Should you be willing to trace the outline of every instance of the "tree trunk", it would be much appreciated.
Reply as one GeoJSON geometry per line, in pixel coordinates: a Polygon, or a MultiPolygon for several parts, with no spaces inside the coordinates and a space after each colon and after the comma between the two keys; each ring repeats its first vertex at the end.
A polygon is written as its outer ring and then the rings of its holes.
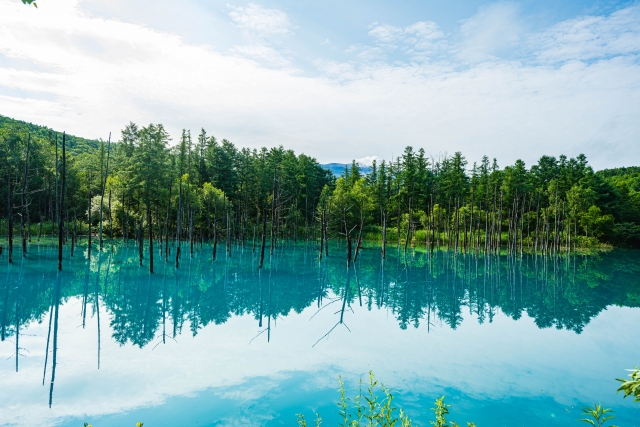
{"type": "Polygon", "coordinates": [[[272,195],[271,218],[271,227],[270,232],[271,236],[270,243],[270,254],[273,254],[275,238],[274,232],[275,220],[275,201],[276,197],[275,193],[276,181],[276,172],[274,168],[273,186],[272,189],[272,195]]]}
{"type": "Polygon", "coordinates": [[[262,218],[262,239],[260,253],[259,270],[263,267],[264,254],[265,250],[266,238],[266,213],[264,208],[263,207],[262,218]]]}
{"type": "MultiPolygon", "coordinates": [[[[65,198],[66,176],[66,133],[67,132],[63,133],[62,146],[62,174],[61,181],[62,181],[59,208],[59,221],[58,230],[59,234],[58,247],[58,270],[62,270],[62,258],[63,236],[63,217],[61,213],[64,208],[65,198]]],[[[54,345],[54,352],[55,350],[55,343],[54,345]]]]}
{"type": "Polygon", "coordinates": [[[13,188],[12,177],[9,173],[8,180],[8,194],[7,217],[8,215],[7,224],[7,232],[8,254],[8,262],[13,263],[12,257],[13,253],[13,196],[12,192],[13,188]]]}
{"type": "Polygon", "coordinates": [[[149,272],[154,274],[154,264],[153,243],[153,227],[151,210],[150,203],[147,203],[147,219],[149,234],[149,272]]]}
{"type": "Polygon", "coordinates": [[[386,256],[386,212],[384,209],[382,212],[382,238],[381,249],[381,253],[383,260],[386,256]]]}
{"type": "Polygon", "coordinates": [[[408,217],[407,232],[405,238],[404,252],[406,252],[410,238],[411,234],[412,212],[412,199],[410,196],[408,203],[408,217]]]}
{"type": "Polygon", "coordinates": [[[109,211],[108,215],[109,223],[109,227],[110,245],[113,245],[113,226],[112,217],[111,200],[112,192],[113,191],[109,190],[108,203],[108,211],[109,211]]]}
{"type": "Polygon", "coordinates": [[[30,138],[30,134],[29,132],[27,142],[25,158],[23,181],[21,201],[22,206],[21,213],[22,211],[21,220],[22,248],[22,256],[26,258],[27,250],[27,232],[26,227],[28,224],[28,208],[27,203],[28,181],[28,168],[29,158],[30,138]]]}
{"type": "Polygon", "coordinates": [[[72,258],[74,256],[74,252],[76,240],[77,230],[76,208],[74,205],[74,223],[72,236],[71,247],[71,254],[72,258]]]}
{"type": "Polygon", "coordinates": [[[178,268],[179,264],[181,248],[181,237],[182,215],[182,197],[183,197],[181,176],[180,178],[179,199],[177,215],[177,222],[176,237],[177,243],[175,263],[176,268],[178,268]]]}
{"type": "Polygon", "coordinates": [[[168,227],[170,211],[171,203],[171,198],[172,184],[170,181],[169,190],[169,195],[167,203],[167,210],[165,222],[165,228],[164,232],[165,236],[165,249],[164,251],[165,263],[168,259],[168,248],[169,236],[168,227]]]}
{"type": "Polygon", "coordinates": [[[102,186],[100,203],[99,224],[99,249],[102,250],[103,244],[103,205],[104,195],[108,174],[108,169],[110,153],[110,144],[111,132],[109,135],[107,155],[106,168],[105,173],[103,177],[101,177],[101,182],[102,186]]]}
{"type": "Polygon", "coordinates": [[[143,253],[144,239],[143,226],[143,222],[142,217],[139,221],[137,229],[138,229],[138,239],[139,261],[139,266],[143,266],[143,253]]]}
{"type": "Polygon", "coordinates": [[[354,257],[353,262],[355,263],[357,260],[362,240],[363,229],[364,221],[364,216],[361,208],[361,217],[360,228],[354,257]]]}
{"type": "Polygon", "coordinates": [[[91,184],[90,175],[88,172],[87,176],[88,186],[88,202],[89,200],[88,207],[88,244],[87,248],[88,252],[88,259],[92,258],[91,257],[92,235],[91,222],[92,224],[91,209],[91,184]]]}

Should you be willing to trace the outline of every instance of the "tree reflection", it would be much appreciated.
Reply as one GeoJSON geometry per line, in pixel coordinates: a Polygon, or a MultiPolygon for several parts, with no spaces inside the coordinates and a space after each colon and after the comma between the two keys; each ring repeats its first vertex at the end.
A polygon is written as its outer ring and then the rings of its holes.
{"type": "Polygon", "coordinates": [[[386,308],[396,318],[400,328],[431,327],[437,320],[454,329],[471,317],[481,324],[491,323],[499,311],[516,320],[525,315],[531,317],[539,328],[555,327],[580,333],[599,312],[611,305],[640,307],[640,254],[633,251],[617,251],[549,257],[530,255],[519,257],[502,255],[480,256],[448,252],[410,253],[389,251],[382,261],[375,250],[363,250],[357,262],[345,269],[343,259],[329,257],[317,258],[311,245],[283,246],[265,259],[263,269],[257,269],[259,253],[237,247],[232,258],[226,254],[211,262],[211,248],[202,248],[181,270],[167,264],[152,275],[137,265],[135,254],[120,246],[107,256],[99,252],[87,261],[78,258],[66,274],[58,275],[51,266],[51,254],[45,251],[37,261],[26,260],[20,268],[3,266],[4,280],[0,280],[0,339],[17,343],[19,331],[35,321],[48,323],[53,345],[47,347],[46,359],[57,352],[58,307],[70,298],[78,298],[82,325],[94,321],[99,328],[101,304],[108,314],[113,340],[122,345],[129,343],[142,347],[156,341],[163,344],[182,333],[185,325],[193,336],[208,325],[225,323],[233,316],[253,316],[262,337],[272,340],[272,324],[293,312],[299,313],[311,306],[335,311],[335,324],[326,325],[328,331],[347,322],[347,316],[358,315],[351,308],[353,304],[368,310],[386,308]],[[87,304],[93,299],[93,313],[87,313],[87,304]],[[89,283],[96,283],[92,292],[89,283]]]}

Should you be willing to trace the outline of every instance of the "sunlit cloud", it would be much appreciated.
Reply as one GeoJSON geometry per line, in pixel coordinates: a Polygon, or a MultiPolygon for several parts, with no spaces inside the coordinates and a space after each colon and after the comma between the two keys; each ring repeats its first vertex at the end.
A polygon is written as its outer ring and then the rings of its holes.
{"type": "Polygon", "coordinates": [[[253,3],[251,3],[245,7],[236,7],[228,4],[229,13],[232,23],[242,30],[248,44],[244,45],[236,45],[230,51],[276,67],[282,68],[291,66],[291,61],[285,58],[281,52],[272,46],[279,45],[284,37],[292,34],[292,26],[286,13],[277,9],[268,9],[253,3]]]}
{"type": "Polygon", "coordinates": [[[575,156],[583,151],[597,168],[640,163],[640,144],[635,144],[639,130],[640,68],[638,62],[640,7],[635,4],[606,15],[576,17],[536,32],[527,31],[516,5],[507,2],[485,6],[461,23],[456,31],[448,35],[434,21],[420,20],[404,27],[381,21],[361,30],[370,42],[353,44],[342,57],[318,57],[310,62],[316,69],[303,71],[296,62],[301,53],[284,46],[283,40],[296,40],[295,27],[286,12],[254,4],[225,7],[225,17],[241,32],[229,49],[217,50],[208,45],[188,43],[178,35],[137,24],[87,14],[78,0],[43,1],[38,9],[26,7],[16,0],[0,0],[0,113],[90,138],[105,137],[130,121],[164,123],[176,140],[182,128],[206,128],[209,132],[248,147],[283,145],[318,158],[321,162],[347,162],[367,155],[387,159],[401,152],[406,145],[425,148],[427,154],[461,151],[473,162],[485,154],[497,158],[502,166],[522,157],[529,165],[543,154],[575,156]]]}
{"type": "Polygon", "coordinates": [[[614,12],[609,16],[586,16],[562,22],[539,34],[532,35],[529,40],[529,47],[537,51],[537,58],[545,61],[590,60],[611,58],[615,56],[636,55],[640,52],[640,6],[633,6],[614,12]]]}
{"type": "Polygon", "coordinates": [[[375,161],[379,162],[380,158],[377,156],[367,156],[359,159],[355,159],[356,163],[363,166],[372,166],[373,162],[375,161]]]}
{"type": "Polygon", "coordinates": [[[424,60],[427,56],[443,50],[447,47],[447,43],[444,39],[444,34],[436,23],[431,21],[420,21],[405,27],[398,27],[386,24],[373,23],[370,27],[368,35],[372,37],[379,46],[392,51],[398,49],[407,54],[413,59],[424,60]]]}
{"type": "Polygon", "coordinates": [[[291,33],[291,25],[285,12],[275,9],[268,9],[254,3],[250,3],[247,7],[236,7],[232,5],[227,6],[232,10],[228,13],[234,24],[241,29],[263,37],[282,36],[291,33]]]}
{"type": "Polygon", "coordinates": [[[514,3],[496,3],[481,7],[476,15],[462,21],[460,28],[461,40],[454,49],[456,57],[464,61],[481,61],[494,58],[507,51],[514,48],[523,36],[525,30],[518,13],[518,6],[514,3]]]}

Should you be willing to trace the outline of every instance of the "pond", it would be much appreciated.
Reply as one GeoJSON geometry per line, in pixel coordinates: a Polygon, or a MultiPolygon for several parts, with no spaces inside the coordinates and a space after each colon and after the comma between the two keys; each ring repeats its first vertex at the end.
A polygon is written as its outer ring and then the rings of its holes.
{"type": "Polygon", "coordinates": [[[384,261],[377,247],[364,247],[354,265],[347,269],[343,244],[334,241],[327,257],[319,258],[315,245],[284,243],[265,256],[264,268],[258,269],[259,254],[250,247],[232,246],[229,254],[220,245],[214,262],[210,245],[195,246],[192,256],[183,248],[180,269],[156,252],[154,275],[148,272],[148,253],[139,267],[137,246],[118,243],[99,252],[95,246],[88,261],[86,245],[76,248],[73,258],[65,251],[63,272],[57,273],[57,247],[31,244],[26,257],[15,251],[12,266],[0,255],[0,426],[15,426],[133,426],[140,420],[147,426],[296,425],[296,414],[322,414],[324,426],[337,425],[338,375],[344,380],[349,395],[354,395],[360,377],[367,381],[369,371],[393,391],[395,400],[420,427],[429,425],[434,400],[444,394],[451,407],[451,418],[459,423],[474,421],[479,426],[578,426],[582,407],[598,402],[616,411],[616,425],[640,425],[639,405],[616,393],[618,378],[627,376],[625,369],[640,365],[640,253],[620,250],[548,257],[524,254],[516,256],[389,250],[384,261]]]}

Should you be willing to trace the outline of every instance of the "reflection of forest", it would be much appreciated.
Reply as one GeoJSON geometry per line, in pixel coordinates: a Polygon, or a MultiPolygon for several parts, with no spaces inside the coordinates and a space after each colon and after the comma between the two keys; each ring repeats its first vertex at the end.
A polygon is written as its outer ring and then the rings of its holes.
{"type": "MultiPolygon", "coordinates": [[[[105,305],[110,315],[109,321],[116,341],[144,346],[152,342],[170,339],[182,333],[185,324],[195,336],[199,329],[211,323],[222,324],[233,315],[251,315],[261,327],[267,330],[272,320],[313,305],[319,307],[331,301],[340,301],[340,306],[386,307],[393,312],[401,328],[425,326],[437,319],[455,328],[462,322],[464,310],[482,322],[490,322],[498,310],[517,320],[525,312],[542,328],[555,326],[580,333],[587,323],[608,305],[640,307],[640,254],[633,251],[615,251],[573,256],[549,257],[526,255],[521,258],[465,255],[435,251],[432,256],[422,253],[389,253],[383,263],[377,250],[364,250],[357,264],[349,273],[341,256],[328,257],[319,262],[314,249],[298,246],[277,251],[261,272],[257,267],[257,253],[239,249],[230,257],[211,262],[206,247],[178,270],[170,265],[160,266],[153,275],[138,267],[135,248],[116,247],[113,252],[94,253],[90,264],[78,255],[71,265],[73,272],[63,272],[59,279],[61,300],[76,296],[82,303],[78,309],[83,323],[97,320],[96,302],[105,305]]],[[[57,279],[53,261],[42,255],[41,259],[30,259],[2,269],[0,279],[0,336],[2,340],[13,337],[31,321],[49,322],[55,309],[51,310],[57,279]]]]}

